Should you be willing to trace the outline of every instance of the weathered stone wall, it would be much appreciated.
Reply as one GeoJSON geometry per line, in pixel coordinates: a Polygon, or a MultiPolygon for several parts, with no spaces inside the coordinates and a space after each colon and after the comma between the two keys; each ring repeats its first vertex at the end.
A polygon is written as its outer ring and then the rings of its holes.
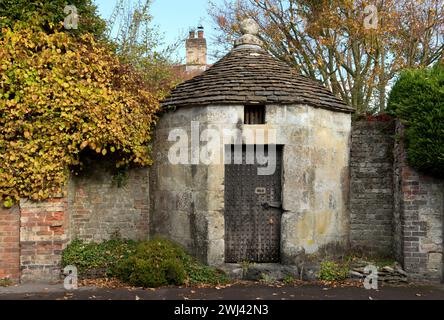
{"type": "Polygon", "coordinates": [[[109,168],[102,163],[95,162],[90,164],[88,170],[80,175],[71,178],[68,187],[68,207],[71,227],[70,232],[70,239],[79,239],[97,242],[107,240],[113,235],[119,235],[123,238],[128,239],[140,240],[148,238],[149,212],[149,168],[130,169],[122,181],[123,185],[119,187],[109,168]]]}
{"type": "MultiPolygon", "coordinates": [[[[412,278],[434,280],[444,280],[443,273],[443,253],[444,247],[443,243],[444,221],[444,180],[427,176],[409,167],[403,143],[397,142],[395,146],[395,174],[394,179],[396,191],[394,217],[396,227],[394,233],[395,254],[402,263],[405,269],[412,278]]],[[[403,127],[398,123],[396,128],[397,136],[403,137],[403,127]]]]}
{"type": "Polygon", "coordinates": [[[394,134],[394,122],[370,121],[353,122],[350,169],[351,173],[350,204],[351,218],[350,241],[352,246],[367,250],[371,253],[383,255],[391,255],[393,251],[393,186],[393,156],[394,134]]]}
{"type": "Polygon", "coordinates": [[[315,253],[320,247],[333,243],[347,245],[349,229],[348,199],[349,151],[351,124],[350,115],[306,106],[279,106],[269,105],[266,109],[266,125],[247,126],[251,129],[264,130],[265,141],[248,141],[244,131],[246,127],[243,123],[244,111],[243,106],[220,106],[188,108],[181,108],[176,111],[165,114],[157,127],[154,154],[155,164],[151,173],[152,228],[153,234],[161,234],[181,243],[202,260],[213,265],[222,264],[224,260],[224,147],[220,144],[220,160],[218,164],[205,165],[201,164],[173,165],[168,162],[168,151],[174,142],[168,142],[168,136],[171,130],[183,129],[191,137],[191,122],[195,121],[199,123],[201,133],[205,129],[215,129],[220,132],[237,129],[242,131],[244,143],[275,143],[283,146],[283,207],[285,211],[282,218],[281,256],[284,263],[294,263],[297,256],[303,253],[315,253]],[[267,140],[272,129],[276,131],[277,140],[267,140]]]}
{"type": "Polygon", "coordinates": [[[325,247],[348,247],[349,223],[349,167],[351,123],[351,114],[336,112],[304,106],[269,106],[267,110],[267,122],[270,127],[277,130],[277,143],[284,145],[283,172],[283,207],[281,248],[282,262],[290,264],[295,263],[301,253],[313,254],[325,247]]]}
{"type": "MultiPolygon", "coordinates": [[[[182,109],[163,115],[157,126],[153,152],[154,162],[151,171],[150,193],[152,214],[151,219],[151,234],[156,235],[162,235],[180,243],[192,254],[203,261],[207,262],[207,245],[210,240],[208,236],[208,220],[216,213],[208,207],[207,200],[209,194],[213,195],[208,185],[208,180],[210,179],[208,167],[200,164],[172,165],[168,159],[168,152],[172,143],[168,141],[169,133],[173,130],[183,130],[191,138],[191,121],[201,121],[205,114],[206,108],[182,109]]],[[[224,225],[223,221],[218,227],[223,234],[224,225]]]]}
{"type": "MultiPolygon", "coordinates": [[[[351,157],[349,151],[351,130],[350,115],[304,106],[267,106],[266,125],[247,126],[249,129],[264,130],[265,141],[249,141],[245,131],[243,106],[225,107],[183,108],[163,116],[157,129],[153,153],[155,164],[151,169],[131,169],[124,187],[116,187],[111,172],[101,163],[93,164],[88,173],[70,180],[65,196],[41,202],[34,202],[22,199],[21,204],[9,209],[0,208],[0,278],[25,281],[59,281],[61,253],[71,239],[78,238],[93,241],[105,240],[118,232],[123,238],[142,239],[158,233],[182,244],[193,254],[213,266],[224,263],[224,147],[220,151],[220,162],[208,165],[203,164],[173,165],[168,161],[168,152],[173,142],[168,142],[168,136],[173,129],[183,129],[191,137],[191,121],[198,121],[201,133],[209,127],[223,133],[224,129],[241,129],[243,143],[275,143],[283,146],[283,163],[282,200],[284,211],[282,218],[281,257],[284,264],[294,264],[301,253],[314,253],[331,245],[347,246],[349,238],[353,245],[364,246],[385,253],[392,251],[412,278],[443,281],[444,181],[421,174],[408,166],[402,139],[394,140],[393,123],[367,122],[354,124],[351,157]],[[268,140],[271,129],[276,129],[276,141],[268,140]],[[349,191],[349,162],[351,167],[351,191],[349,191]],[[349,195],[351,215],[348,204],[349,195]]],[[[395,136],[402,136],[402,127],[398,123],[395,136]]],[[[216,146],[220,141],[212,141],[216,146]]]]}
{"type": "Polygon", "coordinates": [[[9,279],[14,282],[18,282],[20,275],[20,210],[18,206],[15,206],[9,209],[5,209],[0,206],[0,279],[9,279]]]}
{"type": "Polygon", "coordinates": [[[415,170],[408,165],[403,140],[403,127],[398,123],[361,121],[353,124],[351,159],[351,190],[350,194],[351,224],[350,238],[352,245],[368,248],[373,251],[384,254],[392,253],[412,278],[438,281],[443,279],[444,180],[430,177],[415,170]]]}

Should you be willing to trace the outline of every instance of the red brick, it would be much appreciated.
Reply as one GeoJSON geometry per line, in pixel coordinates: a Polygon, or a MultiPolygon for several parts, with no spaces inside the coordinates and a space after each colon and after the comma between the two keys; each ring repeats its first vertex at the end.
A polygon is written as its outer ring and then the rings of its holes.
{"type": "Polygon", "coordinates": [[[10,209],[6,209],[0,208],[0,250],[1,254],[0,265],[0,278],[9,278],[14,281],[18,281],[20,273],[20,265],[19,234],[20,230],[19,209],[17,206],[10,209]]]}
{"type": "Polygon", "coordinates": [[[33,280],[41,280],[45,281],[58,277],[57,272],[48,274],[46,270],[51,269],[57,270],[61,259],[61,253],[67,241],[63,236],[66,231],[64,227],[65,217],[65,212],[67,208],[65,199],[51,199],[39,203],[27,202],[23,203],[24,207],[22,213],[21,255],[22,277],[22,281],[33,280]]]}

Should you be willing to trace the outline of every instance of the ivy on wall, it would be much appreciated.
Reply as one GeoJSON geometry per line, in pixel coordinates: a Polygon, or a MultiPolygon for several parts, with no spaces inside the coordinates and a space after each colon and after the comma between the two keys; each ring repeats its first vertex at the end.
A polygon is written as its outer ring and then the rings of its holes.
{"type": "Polygon", "coordinates": [[[75,6],[78,16],[78,24],[77,29],[71,29],[66,32],[72,35],[78,35],[86,33],[92,34],[97,38],[104,38],[104,34],[106,30],[106,22],[101,18],[97,12],[97,7],[92,0],[52,0],[48,1],[38,0],[0,0],[0,27],[13,27],[19,21],[31,25],[38,26],[44,31],[48,33],[54,32],[54,29],[63,30],[63,22],[67,15],[64,8],[68,5],[75,6]]]}
{"type": "Polygon", "coordinates": [[[139,76],[130,66],[124,65],[105,47],[97,43],[92,35],[87,34],[74,38],[62,32],[47,33],[28,27],[17,26],[13,28],[3,28],[0,40],[0,199],[7,208],[22,197],[38,200],[42,200],[61,192],[69,174],[69,168],[82,165],[80,153],[89,149],[100,155],[112,158],[116,167],[151,164],[148,146],[159,106],[158,97],[148,89],[139,76]]]}

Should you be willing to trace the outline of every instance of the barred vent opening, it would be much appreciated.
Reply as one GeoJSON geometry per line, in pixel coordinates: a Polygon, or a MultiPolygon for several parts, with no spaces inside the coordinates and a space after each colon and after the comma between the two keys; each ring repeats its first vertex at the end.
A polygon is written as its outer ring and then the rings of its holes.
{"type": "Polygon", "coordinates": [[[245,106],[244,109],[244,124],[254,125],[261,124],[265,124],[265,106],[263,105],[255,105],[253,106],[245,106]]]}

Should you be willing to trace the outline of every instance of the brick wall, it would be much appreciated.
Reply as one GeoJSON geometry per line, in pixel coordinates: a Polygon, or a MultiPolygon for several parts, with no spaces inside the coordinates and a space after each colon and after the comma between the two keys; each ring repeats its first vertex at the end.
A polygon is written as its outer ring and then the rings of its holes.
{"type": "MultiPolygon", "coordinates": [[[[412,278],[434,280],[444,280],[443,273],[443,255],[444,193],[444,180],[437,179],[420,173],[408,166],[405,149],[402,143],[395,143],[395,171],[394,182],[396,191],[394,217],[395,221],[394,240],[396,255],[412,278]]],[[[403,127],[398,123],[396,128],[397,136],[403,137],[403,127]]]]}
{"type": "Polygon", "coordinates": [[[20,211],[18,206],[8,209],[2,208],[0,205],[0,279],[8,278],[14,282],[18,281],[20,277],[20,250],[19,246],[20,228],[20,211]]]}
{"type": "Polygon", "coordinates": [[[71,227],[70,240],[77,238],[89,241],[100,241],[109,239],[114,234],[118,234],[123,238],[137,240],[146,239],[148,235],[149,215],[149,172],[148,168],[133,169],[129,170],[128,175],[124,180],[122,186],[118,187],[111,171],[99,163],[90,163],[88,171],[77,177],[73,177],[69,183],[68,200],[71,227]]]}
{"type": "Polygon", "coordinates": [[[350,240],[353,247],[365,248],[373,253],[388,255],[392,254],[392,245],[393,241],[392,232],[393,208],[393,160],[394,122],[368,121],[353,122],[350,172],[351,176],[350,187],[350,210],[351,214],[350,225],[350,240]]]}
{"type": "MultiPolygon", "coordinates": [[[[353,125],[351,158],[350,229],[350,239],[353,246],[365,247],[375,252],[386,254],[393,252],[413,279],[443,280],[444,181],[419,173],[408,166],[402,140],[394,139],[395,125],[387,122],[358,122],[353,125]]],[[[6,277],[24,282],[35,281],[54,281],[60,279],[60,267],[61,253],[71,239],[78,238],[94,241],[105,240],[117,231],[123,238],[140,239],[148,238],[149,210],[149,169],[130,169],[126,184],[120,188],[113,184],[112,173],[98,162],[88,174],[71,179],[67,191],[67,197],[51,199],[43,202],[21,201],[20,205],[9,209],[0,208],[0,279],[6,277]]],[[[395,134],[402,137],[402,127],[398,123],[395,134]]]]}
{"type": "Polygon", "coordinates": [[[20,244],[21,248],[20,253],[21,282],[27,282],[41,281],[48,282],[56,281],[60,279],[60,271],[61,253],[68,243],[69,221],[67,214],[67,204],[65,198],[55,198],[40,202],[34,202],[24,199],[21,200],[20,205],[21,215],[20,220],[21,224],[20,231],[20,244]]]}
{"type": "Polygon", "coordinates": [[[149,214],[149,169],[130,169],[125,185],[118,188],[113,182],[113,176],[102,164],[96,163],[92,167],[88,174],[70,180],[66,195],[40,202],[35,202],[24,199],[20,200],[20,205],[9,209],[0,208],[0,279],[9,278],[15,282],[54,282],[61,279],[61,254],[63,250],[72,239],[78,238],[90,241],[100,241],[108,239],[114,234],[119,233],[123,238],[134,239],[144,239],[148,237],[149,214]]]}

